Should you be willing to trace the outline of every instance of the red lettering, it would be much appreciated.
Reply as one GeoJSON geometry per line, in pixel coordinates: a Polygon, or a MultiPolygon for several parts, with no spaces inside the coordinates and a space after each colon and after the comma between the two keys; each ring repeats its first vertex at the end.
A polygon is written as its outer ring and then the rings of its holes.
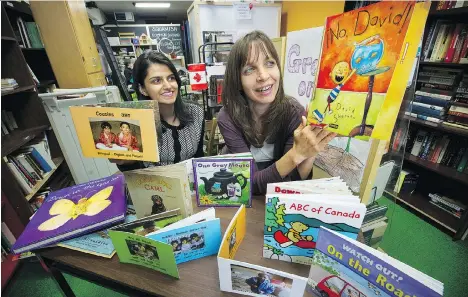
{"type": "Polygon", "coordinates": [[[295,203],[293,203],[290,207],[289,209],[292,209],[297,210],[295,203]]]}
{"type": "Polygon", "coordinates": [[[331,214],[332,210],[332,208],[327,208],[325,211],[326,214],[331,214]]]}

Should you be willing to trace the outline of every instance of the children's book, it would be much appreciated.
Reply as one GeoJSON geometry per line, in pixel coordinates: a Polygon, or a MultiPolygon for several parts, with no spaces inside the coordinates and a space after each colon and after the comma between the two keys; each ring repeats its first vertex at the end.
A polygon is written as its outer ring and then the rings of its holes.
{"type": "Polygon", "coordinates": [[[187,174],[186,165],[181,163],[167,166],[157,166],[148,168],[124,172],[129,193],[138,218],[143,218],[152,215],[179,208],[183,217],[189,216],[193,213],[191,192],[189,186],[189,182],[187,174]]]}
{"type": "Polygon", "coordinates": [[[215,209],[211,208],[187,218],[165,228],[146,235],[150,239],[167,243],[171,245],[175,254],[176,263],[178,264],[204,257],[216,254],[219,248],[221,240],[221,232],[220,219],[215,217],[215,209]]]}
{"type": "Polygon", "coordinates": [[[428,297],[438,297],[443,296],[444,284],[383,253],[361,243],[326,228],[322,227],[319,232],[319,237],[312,263],[304,297],[339,296],[367,296],[392,297],[397,296],[428,297]]]}
{"type": "Polygon", "coordinates": [[[157,102],[150,100],[151,101],[137,102],[109,103],[97,106],[71,106],[70,110],[84,157],[99,157],[113,159],[120,159],[159,162],[158,143],[158,133],[160,136],[160,120],[157,102]]]}
{"type": "Polygon", "coordinates": [[[416,57],[431,2],[383,1],[334,16],[327,17],[326,21],[315,95],[308,108],[308,121],[314,125],[318,125],[338,134],[366,140],[370,137],[385,140],[390,138],[406,88],[407,83],[412,73],[413,62],[416,57]]]}
{"type": "Polygon", "coordinates": [[[212,157],[193,159],[193,166],[195,189],[198,206],[235,206],[244,205],[251,208],[251,176],[253,176],[253,159],[251,154],[232,154],[230,155],[220,155],[212,157]]]}
{"type": "MultiPolygon", "coordinates": [[[[270,194],[266,195],[263,257],[310,265],[316,246],[319,229],[322,226],[335,230],[351,238],[356,239],[363,221],[366,211],[366,206],[360,202],[358,198],[352,195],[328,194],[324,191],[319,194],[270,194]]],[[[336,183],[329,183],[330,190],[335,187],[336,183]]]]}
{"type": "MultiPolygon", "coordinates": [[[[112,258],[115,253],[115,249],[110,238],[108,234],[108,230],[104,230],[85,235],[56,244],[58,246],[94,255],[99,256],[106,258],[112,258]]],[[[137,219],[135,215],[127,215],[125,218],[125,222],[131,222],[137,219]]]]}
{"type": "Polygon", "coordinates": [[[352,195],[352,193],[345,183],[337,177],[327,178],[320,179],[299,181],[287,182],[273,183],[267,184],[267,190],[266,194],[329,194],[348,195],[352,195]]]}
{"type": "Polygon", "coordinates": [[[95,230],[99,230],[124,220],[126,211],[126,199],[124,185],[124,178],[123,174],[116,174],[111,176],[66,188],[50,193],[41,206],[34,215],[12,248],[14,253],[20,253],[51,245],[66,240],[90,233],[95,230]]]}
{"type": "Polygon", "coordinates": [[[177,278],[179,278],[177,264],[215,254],[219,248],[221,237],[220,220],[215,217],[215,210],[212,208],[181,220],[182,216],[178,214],[180,210],[174,210],[158,214],[127,224],[120,225],[110,229],[109,234],[114,244],[117,253],[121,262],[141,265],[159,271],[177,278]],[[142,230],[134,227],[142,224],[147,227],[142,230]]]}
{"type": "Polygon", "coordinates": [[[233,260],[245,236],[246,230],[246,209],[243,204],[236,213],[225,232],[217,255],[220,286],[221,291],[232,292],[249,296],[268,296],[289,297],[302,296],[308,278],[263,266],[255,265],[245,262],[233,260]]]}

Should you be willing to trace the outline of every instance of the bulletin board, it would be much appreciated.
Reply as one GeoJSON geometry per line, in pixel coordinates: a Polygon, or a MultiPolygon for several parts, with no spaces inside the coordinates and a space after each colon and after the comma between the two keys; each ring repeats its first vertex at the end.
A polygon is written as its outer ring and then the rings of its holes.
{"type": "Polygon", "coordinates": [[[249,32],[255,30],[261,30],[271,38],[276,38],[280,36],[281,18],[281,4],[270,4],[254,3],[251,12],[251,19],[246,19],[240,20],[236,19],[235,14],[234,7],[232,2],[213,3],[195,2],[187,10],[192,40],[192,54],[194,61],[198,61],[198,47],[203,44],[202,31],[233,31],[237,32],[236,40],[240,37],[249,32]]]}

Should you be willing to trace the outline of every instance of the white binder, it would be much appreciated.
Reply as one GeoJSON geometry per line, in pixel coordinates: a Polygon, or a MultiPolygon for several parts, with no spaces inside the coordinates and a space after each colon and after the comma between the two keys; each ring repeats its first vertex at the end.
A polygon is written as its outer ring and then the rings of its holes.
{"type": "Polygon", "coordinates": [[[70,112],[68,107],[90,104],[99,104],[117,102],[121,101],[120,94],[116,86],[76,89],[60,89],[58,92],[38,94],[43,102],[45,110],[58,141],[70,171],[76,184],[83,183],[111,175],[118,171],[117,166],[104,158],[88,158],[83,156],[81,148],[70,112]],[[60,95],[76,95],[78,94],[86,94],[86,96],[80,98],[66,99],[56,99],[60,95]]]}

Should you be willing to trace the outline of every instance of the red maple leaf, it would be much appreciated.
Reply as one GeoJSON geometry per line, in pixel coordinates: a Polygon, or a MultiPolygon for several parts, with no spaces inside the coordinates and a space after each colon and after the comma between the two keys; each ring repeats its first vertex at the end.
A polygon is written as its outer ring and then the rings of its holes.
{"type": "Polygon", "coordinates": [[[196,73],[194,77],[193,78],[196,82],[200,82],[202,78],[199,73],[196,73]]]}

